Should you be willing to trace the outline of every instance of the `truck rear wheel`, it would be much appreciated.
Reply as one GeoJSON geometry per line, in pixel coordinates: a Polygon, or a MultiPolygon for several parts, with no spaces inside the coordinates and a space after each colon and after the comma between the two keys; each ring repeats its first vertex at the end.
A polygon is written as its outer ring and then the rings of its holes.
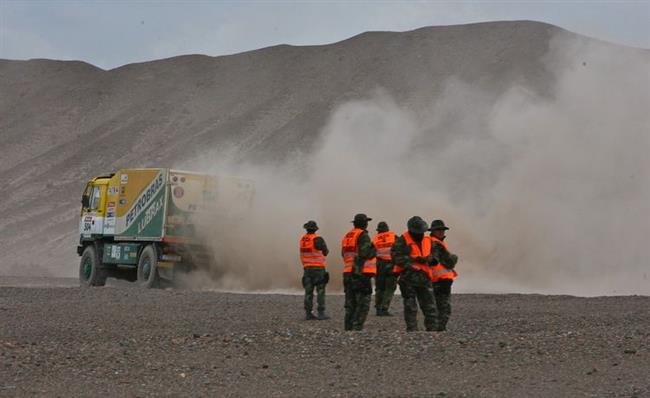
{"type": "Polygon", "coordinates": [[[95,247],[91,245],[85,247],[80,260],[79,277],[81,287],[104,286],[106,282],[106,273],[102,268],[95,247]]]}
{"type": "Polygon", "coordinates": [[[147,288],[156,288],[159,284],[159,279],[157,265],[157,254],[154,246],[148,245],[141,252],[137,268],[137,281],[140,286],[147,288]]]}

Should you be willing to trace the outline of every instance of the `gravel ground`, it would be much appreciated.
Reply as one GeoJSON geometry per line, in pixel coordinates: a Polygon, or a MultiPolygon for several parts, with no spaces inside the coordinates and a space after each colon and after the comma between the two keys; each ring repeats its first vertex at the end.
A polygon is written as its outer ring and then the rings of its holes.
{"type": "Polygon", "coordinates": [[[17,287],[15,281],[5,281],[0,288],[0,396],[297,396],[301,395],[332,396],[525,396],[529,397],[568,396],[650,396],[650,296],[580,298],[567,296],[511,295],[456,295],[450,331],[442,333],[405,333],[399,297],[393,309],[395,317],[377,318],[371,312],[364,332],[343,332],[343,298],[339,294],[327,297],[331,321],[302,321],[302,296],[239,294],[174,290],[142,290],[123,286],[87,289],[60,287],[68,284],[58,281],[55,287],[17,287]]]}

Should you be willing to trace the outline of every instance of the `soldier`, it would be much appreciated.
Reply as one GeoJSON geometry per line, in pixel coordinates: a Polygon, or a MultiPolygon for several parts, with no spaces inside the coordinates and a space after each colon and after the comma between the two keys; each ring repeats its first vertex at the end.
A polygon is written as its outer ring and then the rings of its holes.
{"type": "Polygon", "coordinates": [[[440,331],[446,330],[446,326],[451,314],[451,289],[453,281],[457,275],[454,269],[458,259],[457,255],[450,253],[447,245],[444,241],[448,229],[442,220],[434,220],[430,226],[432,245],[432,253],[440,263],[432,268],[432,274],[433,290],[437,306],[438,314],[438,326],[440,331]]]}
{"type": "Polygon", "coordinates": [[[377,273],[375,287],[375,304],[377,316],[393,316],[388,311],[397,283],[397,277],[393,270],[393,264],[390,250],[396,239],[396,234],[390,230],[386,222],[382,221],[377,224],[377,230],[378,234],[372,239],[377,252],[377,273]]]}
{"type": "Polygon", "coordinates": [[[306,313],[306,320],[324,320],[329,318],[325,312],[325,287],[329,280],[329,275],[326,271],[326,264],[325,257],[328,255],[329,251],[323,238],[315,234],[318,229],[319,229],[315,221],[310,220],[302,226],[307,231],[300,241],[300,256],[304,271],[302,279],[302,284],[305,290],[304,305],[306,313]],[[318,315],[316,316],[312,313],[313,303],[313,292],[315,287],[317,294],[317,307],[318,315]]]}
{"type": "Polygon", "coordinates": [[[371,278],[376,275],[376,251],[368,234],[367,229],[369,218],[364,214],[357,214],[352,222],[354,228],[343,237],[341,253],[344,261],[343,278],[345,297],[345,320],[344,324],[345,330],[362,330],[369,310],[372,291],[371,278]]]}
{"type": "Polygon", "coordinates": [[[396,241],[391,250],[392,257],[395,264],[394,271],[400,274],[399,283],[404,305],[404,316],[407,332],[418,331],[417,319],[418,303],[424,315],[424,324],[427,331],[437,331],[436,306],[432,291],[431,276],[431,266],[437,263],[436,259],[431,255],[431,239],[424,234],[428,231],[428,225],[422,218],[415,216],[408,220],[407,229],[396,241]]]}

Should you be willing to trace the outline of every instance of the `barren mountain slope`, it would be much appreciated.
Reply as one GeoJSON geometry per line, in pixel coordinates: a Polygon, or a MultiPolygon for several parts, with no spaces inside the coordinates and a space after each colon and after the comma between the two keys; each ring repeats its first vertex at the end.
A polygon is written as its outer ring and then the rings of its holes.
{"type": "Polygon", "coordinates": [[[107,72],[84,63],[41,60],[0,62],[0,168],[6,194],[0,204],[0,274],[39,274],[74,275],[76,261],[75,248],[78,202],[86,178],[122,167],[167,166],[200,153],[202,149],[234,144],[241,159],[277,162],[296,150],[308,152],[331,111],[338,104],[350,99],[361,98],[381,87],[398,101],[416,108],[437,98],[446,79],[453,76],[497,95],[515,82],[543,95],[553,79],[544,66],[543,57],[553,36],[576,36],[553,26],[535,22],[521,21],[424,28],[405,33],[369,32],[332,45],[294,47],[282,45],[229,56],[214,57],[192,55],[128,65],[107,72]]]}

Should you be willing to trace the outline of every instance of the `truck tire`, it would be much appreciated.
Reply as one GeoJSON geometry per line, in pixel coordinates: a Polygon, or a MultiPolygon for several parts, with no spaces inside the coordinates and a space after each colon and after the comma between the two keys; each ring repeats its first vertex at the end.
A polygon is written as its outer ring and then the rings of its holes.
{"type": "Polygon", "coordinates": [[[154,288],[159,286],[159,279],[157,267],[157,254],[154,245],[147,245],[142,251],[138,260],[137,273],[137,283],[144,288],[154,288]]]}
{"type": "Polygon", "coordinates": [[[83,250],[80,262],[79,273],[80,287],[105,286],[107,275],[103,269],[94,246],[90,245],[83,250]]]}

